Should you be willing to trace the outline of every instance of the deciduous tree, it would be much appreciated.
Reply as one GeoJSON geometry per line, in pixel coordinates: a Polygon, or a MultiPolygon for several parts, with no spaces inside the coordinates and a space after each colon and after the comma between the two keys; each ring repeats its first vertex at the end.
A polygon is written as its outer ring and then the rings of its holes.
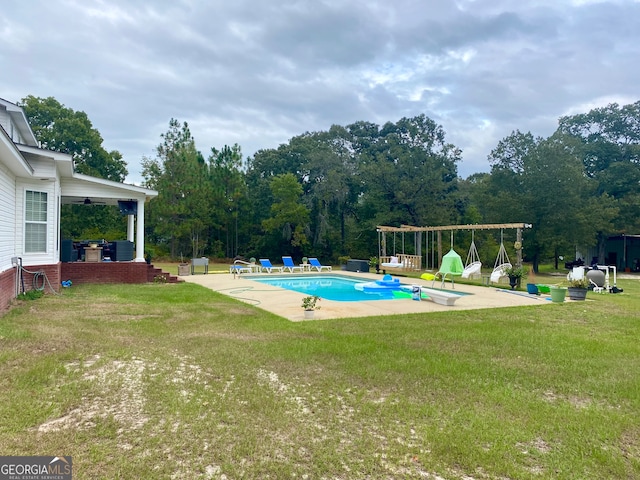
{"type": "Polygon", "coordinates": [[[303,250],[309,243],[306,235],[309,219],[309,209],[301,202],[302,188],[294,174],[288,173],[281,175],[275,176],[270,183],[274,201],[271,207],[271,216],[262,222],[265,234],[274,237],[279,233],[281,240],[282,252],[286,252],[292,255],[301,256],[303,250]]]}
{"type": "Polygon", "coordinates": [[[584,174],[584,167],[578,154],[575,140],[560,133],[545,139],[517,131],[502,140],[489,156],[492,167],[487,208],[492,212],[489,220],[495,222],[523,222],[532,224],[532,228],[524,231],[525,254],[531,260],[536,272],[541,257],[553,255],[557,259],[561,251],[575,251],[576,246],[586,246],[595,245],[598,231],[611,227],[610,220],[615,213],[613,202],[607,195],[597,195],[597,185],[584,174]]]}

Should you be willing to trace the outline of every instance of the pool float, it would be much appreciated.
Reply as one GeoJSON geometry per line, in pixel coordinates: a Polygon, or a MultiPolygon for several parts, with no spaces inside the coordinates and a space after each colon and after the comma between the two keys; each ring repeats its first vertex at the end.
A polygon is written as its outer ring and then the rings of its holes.
{"type": "Polygon", "coordinates": [[[430,281],[434,280],[435,276],[434,274],[428,273],[423,273],[420,278],[424,279],[425,280],[430,281]]]}
{"type": "Polygon", "coordinates": [[[402,286],[399,281],[399,279],[393,279],[391,275],[385,274],[381,280],[373,281],[374,282],[359,283],[354,285],[355,289],[366,292],[389,292],[395,290],[400,290],[402,286]]]}

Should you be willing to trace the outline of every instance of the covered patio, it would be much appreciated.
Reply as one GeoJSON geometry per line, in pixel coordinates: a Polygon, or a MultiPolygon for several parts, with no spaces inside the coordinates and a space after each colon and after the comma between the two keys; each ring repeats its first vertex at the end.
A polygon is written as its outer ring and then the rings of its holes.
{"type": "Polygon", "coordinates": [[[127,216],[127,233],[126,240],[135,244],[134,262],[144,262],[144,222],[145,202],[157,196],[157,192],[142,187],[114,182],[107,180],[76,173],[69,177],[62,177],[61,182],[61,205],[110,205],[119,207],[122,214],[127,216]]]}

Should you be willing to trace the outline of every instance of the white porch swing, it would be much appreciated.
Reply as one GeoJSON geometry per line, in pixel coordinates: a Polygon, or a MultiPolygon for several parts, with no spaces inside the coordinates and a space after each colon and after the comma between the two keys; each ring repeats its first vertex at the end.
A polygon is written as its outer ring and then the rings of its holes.
{"type": "MultiPolygon", "coordinates": [[[[411,271],[419,271],[421,267],[421,255],[413,255],[405,254],[405,240],[404,231],[400,230],[402,234],[402,253],[396,253],[396,234],[397,230],[389,230],[393,232],[393,255],[387,255],[386,248],[387,244],[386,239],[386,231],[379,229],[379,254],[380,268],[385,271],[390,270],[397,273],[403,273],[411,271]]],[[[414,233],[415,248],[417,249],[417,233],[414,233]]]]}
{"type": "Polygon", "coordinates": [[[490,278],[490,283],[499,283],[502,278],[506,278],[507,276],[506,270],[512,268],[512,264],[511,264],[503,242],[503,230],[501,230],[501,241],[498,254],[490,278]]]}

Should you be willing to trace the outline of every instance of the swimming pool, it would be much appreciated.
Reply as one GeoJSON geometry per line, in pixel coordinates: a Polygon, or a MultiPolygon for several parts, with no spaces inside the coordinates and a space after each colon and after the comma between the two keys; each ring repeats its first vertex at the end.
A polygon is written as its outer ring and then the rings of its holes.
{"type": "Polygon", "coordinates": [[[345,302],[351,302],[367,300],[387,300],[410,297],[409,293],[397,291],[393,292],[367,292],[354,289],[355,285],[363,282],[363,280],[331,275],[315,275],[311,276],[246,277],[254,281],[264,284],[302,293],[309,295],[316,295],[324,299],[345,302]]]}

